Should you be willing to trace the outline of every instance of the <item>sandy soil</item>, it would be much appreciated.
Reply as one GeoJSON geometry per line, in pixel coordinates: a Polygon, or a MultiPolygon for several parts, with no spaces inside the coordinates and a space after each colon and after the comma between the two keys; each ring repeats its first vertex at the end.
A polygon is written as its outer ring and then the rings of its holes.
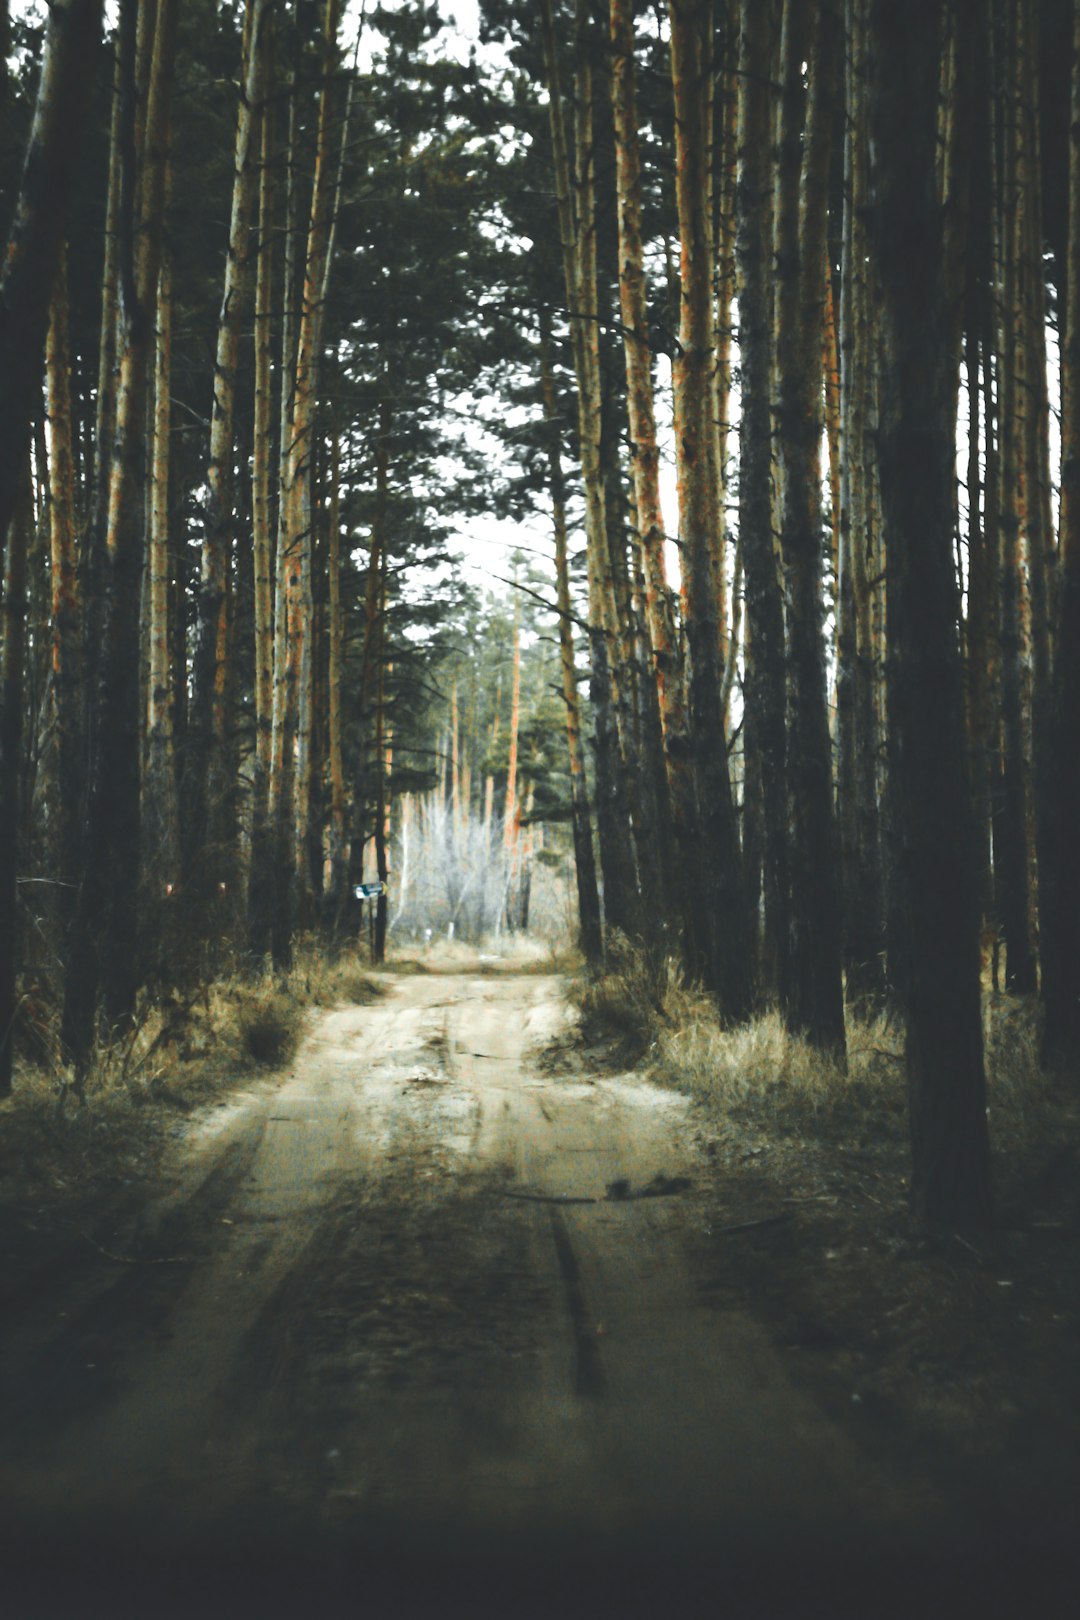
{"type": "Polygon", "coordinates": [[[714,1192],[683,1098],[627,1077],[592,1074],[571,1054],[553,1065],[549,1048],[570,1018],[556,977],[388,976],[382,1002],[318,1015],[290,1072],[241,1090],[187,1128],[156,1201],[101,1242],[92,1262],[49,1277],[0,1333],[0,1478],[11,1615],[634,1614],[951,1614],[995,1611],[984,1538],[927,1480],[872,1455],[790,1375],[766,1331],[705,1286],[698,1259],[714,1192]]]}

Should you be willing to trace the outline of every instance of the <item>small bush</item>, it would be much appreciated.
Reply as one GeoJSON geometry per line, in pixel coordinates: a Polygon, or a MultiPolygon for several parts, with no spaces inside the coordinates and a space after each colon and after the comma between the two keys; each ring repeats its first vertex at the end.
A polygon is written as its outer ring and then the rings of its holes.
{"type": "Polygon", "coordinates": [[[579,1008],[587,1031],[599,1037],[614,1037],[620,1042],[620,1055],[623,1061],[636,1062],[653,1046],[659,1035],[672,1021],[669,1006],[680,986],[679,969],[672,959],[654,957],[617,935],[609,942],[606,971],[578,978],[570,991],[579,1008]]]}
{"type": "Polygon", "coordinates": [[[240,1005],[236,1018],[237,1032],[243,1054],[256,1062],[269,1067],[280,1067],[296,1052],[303,1031],[304,1013],[303,1006],[284,991],[271,989],[255,995],[240,1005]]]}

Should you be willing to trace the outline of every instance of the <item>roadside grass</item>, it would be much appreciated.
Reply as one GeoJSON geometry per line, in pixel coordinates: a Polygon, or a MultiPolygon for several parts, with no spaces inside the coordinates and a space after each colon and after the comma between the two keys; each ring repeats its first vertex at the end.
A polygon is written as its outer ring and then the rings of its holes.
{"type": "MultiPolygon", "coordinates": [[[[903,1033],[899,1019],[885,1008],[873,1014],[848,1006],[846,1065],[788,1030],[777,1008],[765,1010],[743,1026],[724,1027],[708,994],[686,982],[677,964],[670,958],[652,961],[639,949],[617,941],[607,972],[594,976],[579,975],[571,987],[586,1035],[610,1042],[612,1062],[641,1068],[654,1083],[688,1092],[718,1114],[764,1127],[784,1137],[848,1135],[851,1139],[881,1137],[896,1140],[907,1135],[907,1107],[903,1033]]],[[[1015,1145],[1045,1135],[1057,1114],[1061,1088],[1039,1068],[1037,1016],[1031,1000],[989,993],[983,1003],[989,1117],[994,1136],[1015,1145]]]]}

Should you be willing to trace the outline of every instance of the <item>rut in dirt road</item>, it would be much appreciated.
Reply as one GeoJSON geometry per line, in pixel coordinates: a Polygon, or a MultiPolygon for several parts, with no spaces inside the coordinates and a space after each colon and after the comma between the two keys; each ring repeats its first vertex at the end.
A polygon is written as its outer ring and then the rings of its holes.
{"type": "Polygon", "coordinates": [[[321,1014],[288,1076],[241,1092],[192,1130],[170,1186],[139,1226],[61,1295],[44,1298],[6,1330],[0,1367],[9,1417],[0,1446],[0,1488],[30,1524],[106,1542],[120,1527],[136,1548],[162,1535],[196,1549],[233,1524],[303,1527],[303,1536],[406,1543],[421,1525],[454,1544],[507,1549],[536,1536],[600,1546],[691,1535],[728,1561],[770,1527],[802,1545],[828,1543],[902,1524],[913,1510],[790,1383],[762,1334],[747,1320],[710,1309],[692,1275],[689,1242],[708,1213],[682,1098],[633,1079],[592,1077],[564,1054],[561,1074],[542,1055],[569,1020],[561,982],[553,977],[392,977],[379,1004],[321,1014]]]}

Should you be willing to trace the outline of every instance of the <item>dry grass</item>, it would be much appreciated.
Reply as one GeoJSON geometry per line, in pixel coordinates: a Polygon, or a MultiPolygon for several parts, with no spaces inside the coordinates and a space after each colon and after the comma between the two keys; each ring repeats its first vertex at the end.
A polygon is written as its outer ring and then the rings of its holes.
{"type": "MultiPolygon", "coordinates": [[[[640,1064],[655,1082],[692,1093],[712,1109],[783,1135],[833,1134],[841,1130],[855,1138],[895,1138],[906,1131],[906,1094],[902,1030],[895,1018],[884,1012],[869,1018],[849,1009],[847,1066],[787,1030],[779,1012],[771,1009],[739,1028],[722,1027],[710,997],[686,983],[674,960],[651,961],[643,952],[619,941],[606,973],[591,978],[580,975],[572,989],[587,1033],[614,1041],[614,1059],[622,1064],[640,1064]]],[[[1013,1144],[1044,1133],[1056,1107],[1056,1089],[1039,1068],[1037,1014],[1032,1002],[1005,996],[987,997],[984,1022],[991,1132],[1013,1144]]]]}

